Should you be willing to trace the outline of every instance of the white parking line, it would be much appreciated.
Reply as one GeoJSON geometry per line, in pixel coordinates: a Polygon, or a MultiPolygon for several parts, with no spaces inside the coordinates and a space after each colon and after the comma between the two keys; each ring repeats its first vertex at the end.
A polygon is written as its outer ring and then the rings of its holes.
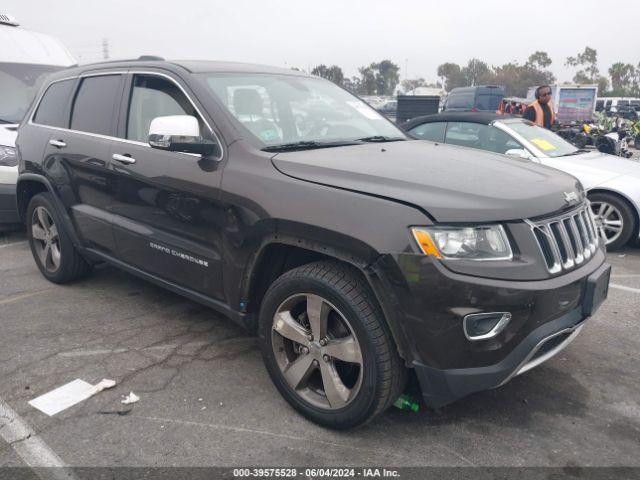
{"type": "Polygon", "coordinates": [[[34,469],[34,473],[43,480],[76,480],[77,478],[64,462],[4,400],[0,397],[0,435],[13,449],[28,466],[34,469]]]}
{"type": "Polygon", "coordinates": [[[10,247],[12,246],[25,244],[28,242],[24,241],[19,241],[21,242],[14,242],[0,245],[0,249],[10,247]]]}
{"type": "Polygon", "coordinates": [[[0,299],[0,305],[10,303],[35,296],[40,294],[49,292],[54,288],[49,288],[32,292],[24,293],[8,297],[9,298],[0,299]]]}
{"type": "Polygon", "coordinates": [[[610,283],[609,287],[613,288],[640,294],[640,289],[636,288],[628,287],[627,286],[610,283]]]}
{"type": "Polygon", "coordinates": [[[102,349],[90,350],[81,350],[62,352],[57,355],[65,357],[75,357],[92,356],[113,354],[126,353],[132,351],[141,351],[168,350],[180,348],[189,348],[206,346],[210,344],[210,342],[191,342],[191,343],[168,345],[160,345],[147,347],[137,348],[102,349]]]}

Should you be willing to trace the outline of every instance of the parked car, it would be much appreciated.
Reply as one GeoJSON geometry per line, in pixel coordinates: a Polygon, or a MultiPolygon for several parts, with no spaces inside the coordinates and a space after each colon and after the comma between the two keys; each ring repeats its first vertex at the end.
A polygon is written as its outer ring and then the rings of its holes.
{"type": "Polygon", "coordinates": [[[14,18],[8,15],[0,14],[0,86],[0,230],[14,228],[19,221],[16,205],[16,182],[18,174],[17,159],[15,151],[15,141],[18,126],[33,99],[43,77],[50,73],[77,63],[58,40],[46,35],[22,29],[14,18]]]}
{"type": "Polygon", "coordinates": [[[216,309],[258,335],[268,373],[284,398],[306,417],[328,427],[347,428],[362,424],[387,409],[403,392],[409,368],[416,372],[427,406],[440,407],[476,391],[496,387],[550,358],[570,343],[606,296],[610,268],[579,182],[569,175],[527,161],[413,140],[364,102],[328,81],[288,69],[220,62],[127,61],[89,65],[54,74],[21,124],[17,142],[20,159],[18,203],[36,264],[46,279],[62,284],[86,275],[94,262],[106,262],[216,309]],[[301,132],[294,123],[297,116],[313,126],[301,132]],[[558,222],[569,227],[568,234],[556,235],[558,222]],[[337,113],[328,119],[318,101],[337,113]]]}
{"type": "Polygon", "coordinates": [[[450,112],[461,111],[473,112],[480,111],[496,112],[499,108],[501,101],[506,93],[506,89],[502,86],[489,85],[485,86],[478,86],[453,88],[449,93],[444,104],[444,111],[450,112]]]}
{"type": "Polygon", "coordinates": [[[640,165],[638,161],[590,150],[579,149],[551,131],[541,128],[524,119],[491,114],[461,114],[432,115],[416,119],[402,127],[416,138],[480,149],[527,159],[564,171],[578,178],[586,189],[597,224],[605,236],[608,249],[615,250],[638,238],[638,229],[640,214],[640,165]]]}

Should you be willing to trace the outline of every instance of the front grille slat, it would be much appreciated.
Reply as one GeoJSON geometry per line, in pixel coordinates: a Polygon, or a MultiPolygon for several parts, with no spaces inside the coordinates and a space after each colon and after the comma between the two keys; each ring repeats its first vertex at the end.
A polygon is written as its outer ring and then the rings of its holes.
{"type": "Polygon", "coordinates": [[[547,268],[550,273],[554,274],[571,269],[583,263],[595,253],[598,247],[599,237],[590,210],[590,206],[587,205],[562,216],[555,218],[530,223],[536,240],[546,263],[547,268]]]}

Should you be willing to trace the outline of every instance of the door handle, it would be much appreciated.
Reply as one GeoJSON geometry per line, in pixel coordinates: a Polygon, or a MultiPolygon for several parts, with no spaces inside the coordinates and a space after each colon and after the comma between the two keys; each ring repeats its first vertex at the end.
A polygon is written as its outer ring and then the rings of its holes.
{"type": "Polygon", "coordinates": [[[134,158],[129,155],[113,154],[112,159],[124,164],[133,164],[137,161],[134,158]]]}
{"type": "Polygon", "coordinates": [[[63,140],[59,140],[51,139],[50,141],[49,139],[49,144],[57,148],[64,148],[68,145],[63,140]]]}

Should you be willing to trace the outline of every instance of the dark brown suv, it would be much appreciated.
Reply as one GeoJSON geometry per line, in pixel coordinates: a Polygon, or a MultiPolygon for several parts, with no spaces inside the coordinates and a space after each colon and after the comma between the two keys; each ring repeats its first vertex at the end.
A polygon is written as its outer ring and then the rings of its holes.
{"type": "Polygon", "coordinates": [[[146,61],[140,60],[90,65],[59,72],[48,81],[20,127],[17,144],[20,161],[18,205],[39,270],[55,283],[69,282],[87,273],[95,262],[106,262],[214,308],[259,335],[267,368],[276,387],[292,406],[314,421],[337,429],[363,424],[390,406],[404,390],[409,372],[415,371],[427,406],[439,407],[478,390],[495,387],[553,356],[573,339],[606,295],[610,270],[581,185],[572,177],[549,168],[488,153],[411,139],[368,105],[330,82],[295,71],[235,63],[146,61]]]}

